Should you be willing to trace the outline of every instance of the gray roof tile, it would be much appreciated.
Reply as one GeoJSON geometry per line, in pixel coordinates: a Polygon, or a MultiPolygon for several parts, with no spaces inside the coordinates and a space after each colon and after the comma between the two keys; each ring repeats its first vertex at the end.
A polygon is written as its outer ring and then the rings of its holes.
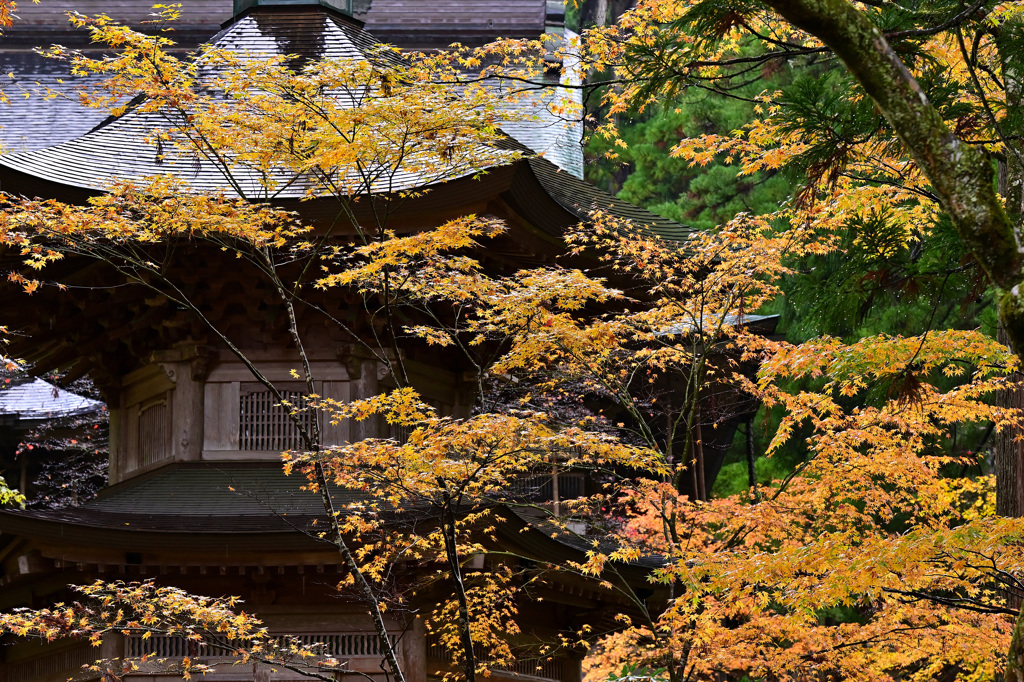
{"type": "Polygon", "coordinates": [[[105,407],[103,403],[68,392],[40,379],[23,378],[25,379],[12,379],[10,384],[0,384],[0,415],[13,415],[22,420],[40,420],[81,415],[99,411],[105,407]]]}

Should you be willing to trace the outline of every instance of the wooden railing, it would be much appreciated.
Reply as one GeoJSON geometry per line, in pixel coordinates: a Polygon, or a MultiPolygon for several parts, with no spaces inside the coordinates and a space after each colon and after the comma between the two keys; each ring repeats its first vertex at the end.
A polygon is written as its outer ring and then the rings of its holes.
{"type": "MultiPolygon", "coordinates": [[[[125,658],[151,657],[156,658],[181,658],[185,656],[221,657],[230,655],[230,650],[236,646],[245,646],[222,638],[213,638],[213,646],[190,642],[184,637],[176,636],[157,635],[145,639],[141,636],[129,636],[125,642],[125,658]]],[[[290,635],[282,635],[275,638],[280,646],[287,646],[289,641],[295,640],[302,645],[320,645],[320,652],[325,656],[348,659],[357,658],[382,658],[383,654],[380,645],[380,641],[375,633],[325,633],[290,635]]],[[[392,637],[394,646],[399,646],[397,637],[392,637]]]]}

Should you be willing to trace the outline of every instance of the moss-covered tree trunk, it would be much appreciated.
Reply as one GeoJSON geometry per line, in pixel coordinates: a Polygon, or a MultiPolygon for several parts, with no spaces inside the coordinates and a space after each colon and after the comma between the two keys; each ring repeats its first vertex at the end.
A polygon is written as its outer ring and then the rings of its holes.
{"type": "MultiPolygon", "coordinates": [[[[997,515],[1011,517],[1024,517],[1024,439],[1018,431],[1005,430],[996,436],[997,515]]],[[[1003,196],[1018,244],[1024,243],[1024,148],[1020,138],[1022,130],[1005,130],[1010,121],[1004,120],[999,131],[1004,138],[1006,157],[1000,164],[999,192],[1003,196]]],[[[1020,111],[1024,104],[1024,84],[1017,55],[1024,40],[1024,25],[1019,21],[1008,21],[1002,25],[995,44],[999,52],[1007,107],[1020,111]]],[[[1024,609],[1018,615],[1008,653],[1005,680],[1009,682],[1024,682],[1024,609]]],[[[1001,398],[1006,407],[1024,408],[1024,385],[1007,391],[1001,398]]],[[[1019,594],[1012,592],[1007,595],[1008,606],[1021,610],[1022,602],[1019,594]]],[[[1006,335],[1001,324],[1000,335],[1006,335]]]]}
{"type": "MultiPolygon", "coordinates": [[[[1024,440],[1018,430],[1007,429],[995,434],[995,466],[997,481],[996,512],[999,516],[1012,517],[1024,517],[1024,440]]],[[[1009,408],[1024,409],[1024,385],[1004,390],[997,398],[1000,405],[1009,408]]],[[[1009,343],[1005,333],[1001,327],[999,333],[1000,342],[1009,343]]]]}

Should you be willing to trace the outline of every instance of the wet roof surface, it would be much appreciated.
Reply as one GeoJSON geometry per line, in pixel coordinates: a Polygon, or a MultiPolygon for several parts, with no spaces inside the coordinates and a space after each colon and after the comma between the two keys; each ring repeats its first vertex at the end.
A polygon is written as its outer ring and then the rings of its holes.
{"type": "MultiPolygon", "coordinates": [[[[127,531],[187,532],[202,534],[275,532],[300,532],[310,530],[312,519],[325,517],[319,494],[302,490],[306,478],[300,475],[285,476],[279,463],[254,464],[220,463],[173,464],[106,489],[99,496],[80,507],[51,510],[8,511],[14,516],[51,522],[127,531]]],[[[332,498],[339,507],[364,500],[365,496],[349,491],[333,490],[332,498]]]]}
{"type": "Polygon", "coordinates": [[[66,391],[40,379],[24,377],[19,379],[12,379],[9,384],[0,384],[0,415],[8,415],[15,416],[21,420],[39,420],[80,415],[98,411],[104,408],[103,403],[66,391]]]}

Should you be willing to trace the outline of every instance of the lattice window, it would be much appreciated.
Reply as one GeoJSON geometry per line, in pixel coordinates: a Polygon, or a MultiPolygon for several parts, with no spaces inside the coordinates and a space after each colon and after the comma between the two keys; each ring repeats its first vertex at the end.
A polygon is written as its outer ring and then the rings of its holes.
{"type": "Polygon", "coordinates": [[[521,659],[512,664],[496,668],[496,670],[501,670],[515,674],[515,676],[537,678],[547,680],[562,680],[562,660],[543,658],[535,658],[533,659],[521,659]]]}
{"type": "Polygon", "coordinates": [[[0,682],[23,682],[30,680],[64,678],[95,662],[97,656],[96,650],[87,645],[62,650],[57,652],[45,654],[37,658],[22,662],[7,663],[0,668],[0,682]]]}
{"type": "Polygon", "coordinates": [[[239,410],[239,449],[244,450],[267,450],[271,451],[302,450],[304,446],[299,430],[288,412],[293,409],[300,409],[296,416],[304,429],[310,429],[315,415],[310,411],[301,409],[305,401],[304,393],[296,391],[281,391],[281,395],[292,407],[288,407],[278,404],[277,400],[268,390],[251,392],[241,395],[239,410]]]}
{"type": "Polygon", "coordinates": [[[518,479],[510,487],[510,492],[538,502],[547,502],[555,499],[555,490],[559,500],[567,500],[581,498],[584,493],[584,473],[576,471],[561,472],[555,477],[549,475],[529,476],[518,479]]]}
{"type": "Polygon", "coordinates": [[[138,440],[139,466],[143,467],[166,458],[169,454],[170,426],[169,421],[170,411],[166,396],[141,405],[138,421],[138,440]]]}
{"type": "MultiPolygon", "coordinates": [[[[289,639],[297,639],[304,645],[319,644],[324,647],[324,654],[338,657],[349,658],[370,657],[379,658],[384,656],[378,635],[371,633],[334,633],[332,634],[306,634],[289,637],[278,637],[279,644],[285,645],[289,639]]],[[[398,639],[395,635],[391,639],[392,647],[398,647],[398,639]]]]}

